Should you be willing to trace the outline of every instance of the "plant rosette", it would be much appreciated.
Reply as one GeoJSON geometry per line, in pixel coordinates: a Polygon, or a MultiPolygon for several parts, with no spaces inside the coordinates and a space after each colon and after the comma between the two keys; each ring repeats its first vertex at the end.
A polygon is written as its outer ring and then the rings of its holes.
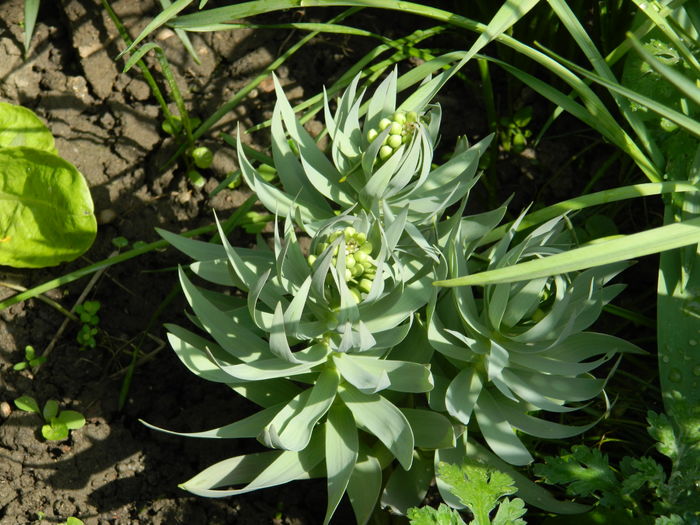
{"type": "Polygon", "coordinates": [[[404,109],[396,105],[396,74],[395,70],[380,84],[367,104],[367,112],[361,125],[360,118],[363,94],[357,95],[358,75],[339,100],[334,115],[325,99],[325,116],[331,142],[329,159],[299,122],[276,79],[277,100],[271,123],[273,160],[281,183],[281,189],[265,181],[248,159],[239,140],[237,151],[244,180],[256,192],[261,202],[273,213],[286,217],[293,208],[295,223],[311,235],[326,221],[333,218],[336,212],[360,208],[381,218],[387,223],[407,209],[406,231],[413,236],[420,226],[435,223],[448,207],[463,200],[477,180],[475,176],[479,158],[489,146],[491,136],[472,146],[462,139],[446,164],[432,169],[433,149],[437,141],[441,115],[440,106],[434,105],[404,109]],[[398,123],[390,119],[404,120],[402,134],[409,126],[405,141],[382,161],[380,149],[398,123]],[[370,141],[368,137],[374,129],[378,134],[370,141]],[[380,130],[388,120],[391,124],[380,130]]]}
{"type": "MultiPolygon", "coordinates": [[[[581,426],[570,426],[535,417],[529,413],[546,411],[562,414],[582,408],[580,404],[602,393],[607,379],[593,377],[590,373],[621,352],[644,353],[636,346],[615,336],[585,331],[599,316],[603,306],[620,293],[625,285],[607,283],[629,264],[617,263],[576,273],[513,283],[489,285],[482,288],[456,287],[432,302],[428,310],[428,337],[430,344],[441,356],[432,361],[436,387],[429,395],[431,408],[448,414],[467,426],[474,415],[483,439],[498,457],[513,465],[527,465],[533,457],[519,438],[520,433],[543,438],[565,439],[591,428],[597,421],[581,426]]],[[[524,239],[513,246],[518,220],[506,235],[485,254],[486,268],[477,268],[471,255],[479,239],[474,237],[474,232],[491,230],[504,214],[502,210],[464,218],[446,254],[451,275],[463,275],[483,269],[494,269],[561,252],[570,244],[561,233],[562,219],[555,219],[540,226],[524,239]]]]}
{"type": "MultiPolygon", "coordinates": [[[[280,186],[266,182],[246,157],[239,140],[238,153],[242,176],[271,214],[285,219],[281,230],[276,220],[271,248],[260,236],[256,249],[232,247],[220,227],[221,246],[159,231],[162,237],[196,261],[178,274],[191,311],[190,319],[206,336],[169,324],[169,342],[183,363],[200,378],[223,383],[261,407],[258,413],[220,428],[183,435],[206,438],[254,438],[274,450],[222,460],[181,485],[197,495],[218,497],[239,494],[311,477],[328,478],[328,504],[324,523],[328,523],[346,491],[359,524],[367,523],[378,502],[402,514],[422,501],[440,461],[460,464],[465,456],[477,456],[514,479],[521,498],[553,512],[581,511],[580,505],[559,502],[503,461],[522,466],[532,458],[512,428],[535,434],[573,435],[583,430],[531,417],[528,412],[574,410],[565,403],[587,400],[601,392],[605,381],[586,375],[618,351],[636,351],[636,347],[600,334],[584,335],[597,349],[581,351],[576,339],[620,289],[618,285],[603,287],[624,265],[521,284],[485,288],[481,298],[468,288],[440,289],[431,285],[437,279],[465,274],[484,265],[494,268],[561,250],[549,244],[561,231],[550,222],[511,249],[516,226],[496,245],[475,257],[478,244],[503,218],[505,207],[476,216],[462,217],[479,162],[492,137],[471,146],[461,138],[451,158],[438,168],[431,165],[440,121],[439,106],[396,107],[396,72],[377,87],[360,124],[362,95],[356,96],[358,76],[339,100],[334,115],[325,100],[326,121],[331,141],[329,159],[297,120],[278,83],[272,122],[272,155],[280,186]],[[211,283],[240,290],[244,297],[206,290],[193,283],[191,274],[211,283]],[[491,452],[466,435],[473,411],[491,452]],[[378,153],[391,134],[407,138],[388,155],[378,153]],[[311,238],[308,251],[301,249],[296,230],[311,238]],[[582,362],[589,356],[601,356],[594,363],[582,362]]],[[[437,479],[444,500],[453,507],[465,506],[437,479]]]]}
{"type": "Polygon", "coordinates": [[[311,239],[311,255],[302,253],[291,218],[286,219],[282,235],[276,227],[272,251],[263,245],[254,250],[232,247],[223,234],[221,247],[161,232],[162,237],[197,260],[189,268],[201,278],[248,292],[246,302],[196,287],[184,271],[179,272],[182,286],[193,312],[192,319],[213,338],[213,342],[179,326],[169,325],[169,342],[185,365],[202,378],[225,383],[261,407],[259,413],[225,427],[192,435],[200,437],[255,437],[263,444],[278,451],[238,457],[212,467],[181,485],[195,494],[225,496],[315,476],[327,476],[330,495],[326,523],[347,489],[359,522],[367,521],[381,492],[382,470],[396,458],[404,470],[412,469],[415,448],[449,446],[455,442],[451,424],[447,417],[411,406],[406,395],[426,392],[433,388],[428,364],[394,359],[393,351],[410,331],[414,314],[434,292],[434,261],[402,234],[406,213],[386,229],[366,213],[336,216],[311,239]],[[219,486],[247,483],[243,489],[219,490],[219,486]],[[222,483],[211,481],[226,469],[228,473],[222,483]],[[259,466],[252,469],[237,467],[250,461],[259,466]]]}

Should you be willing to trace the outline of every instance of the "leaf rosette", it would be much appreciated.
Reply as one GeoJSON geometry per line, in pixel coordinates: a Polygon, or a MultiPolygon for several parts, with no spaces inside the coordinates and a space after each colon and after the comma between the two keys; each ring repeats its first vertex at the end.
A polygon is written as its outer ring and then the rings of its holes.
{"type": "MultiPolygon", "coordinates": [[[[469,424],[474,414],[484,440],[498,456],[512,465],[526,465],[534,459],[517,434],[522,433],[541,438],[566,438],[585,431],[596,423],[579,426],[560,424],[530,414],[536,412],[567,413],[581,408],[581,404],[602,393],[606,380],[590,373],[621,352],[641,353],[640,349],[627,341],[608,335],[586,331],[600,315],[603,306],[620,293],[624,286],[608,282],[626,267],[627,263],[617,263],[580,272],[513,283],[489,285],[479,289],[472,287],[455,287],[428,307],[428,338],[431,345],[444,359],[433,359],[436,388],[429,394],[431,408],[448,413],[464,425],[469,424]]],[[[562,233],[562,219],[555,219],[540,226],[521,241],[514,242],[518,220],[503,238],[483,255],[473,256],[479,239],[499,222],[506,210],[502,209],[463,219],[446,253],[450,274],[457,276],[480,270],[490,270],[565,251],[571,245],[562,233]]]]}
{"type": "Polygon", "coordinates": [[[277,99],[271,123],[273,161],[281,183],[281,189],[265,181],[248,159],[239,140],[238,151],[242,175],[264,205],[273,213],[286,217],[294,207],[296,224],[312,234],[336,213],[359,208],[387,221],[407,209],[407,224],[414,228],[437,220],[448,207],[464,199],[475,182],[479,158],[490,144],[491,136],[470,147],[465,140],[460,141],[453,155],[445,164],[433,169],[433,151],[437,142],[441,116],[440,106],[436,104],[409,108],[397,107],[396,92],[397,77],[395,70],[377,88],[368,102],[363,105],[364,90],[358,96],[358,75],[337,102],[336,112],[332,112],[326,96],[324,116],[330,140],[330,158],[319,149],[315,141],[298,120],[275,77],[277,99]]]}
{"type": "Polygon", "coordinates": [[[190,435],[200,437],[238,438],[254,437],[275,451],[238,457],[213,466],[182,485],[195,494],[223,497],[313,476],[327,476],[329,491],[328,520],[347,489],[360,523],[369,518],[382,486],[382,470],[395,459],[405,471],[412,467],[415,447],[450,446],[455,441],[449,418],[400,402],[407,394],[424,393],[434,388],[429,364],[393,358],[394,349],[405,339],[412,325],[415,312],[427,303],[436,290],[431,284],[436,278],[434,254],[427,254],[405,232],[406,210],[386,228],[368,212],[338,215],[325,223],[311,240],[309,254],[302,251],[291,215],[275,231],[271,248],[263,243],[254,249],[232,247],[221,229],[222,245],[213,245],[160,231],[164,238],[197,261],[189,266],[195,275],[214,284],[234,287],[246,293],[246,299],[200,288],[182,268],[179,277],[192,313],[189,317],[207,337],[180,326],[168,325],[170,344],[187,368],[202,378],[230,385],[232,389],[262,407],[260,412],[224,427],[190,435]],[[439,443],[422,428],[428,420],[440,435],[439,443]],[[220,488],[244,483],[245,487],[236,489],[220,488]]]}

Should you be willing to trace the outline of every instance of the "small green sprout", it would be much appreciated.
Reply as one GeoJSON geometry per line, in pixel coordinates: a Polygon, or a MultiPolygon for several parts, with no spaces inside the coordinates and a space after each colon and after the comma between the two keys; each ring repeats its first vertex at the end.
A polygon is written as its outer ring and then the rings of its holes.
{"type": "Polygon", "coordinates": [[[187,172],[187,176],[192,184],[196,187],[200,188],[204,186],[206,182],[206,180],[196,169],[192,169],[187,172]]]}
{"type": "Polygon", "coordinates": [[[96,341],[95,337],[99,331],[97,326],[101,320],[97,314],[101,306],[100,301],[87,301],[76,307],[75,312],[79,317],[82,325],[76,337],[77,342],[80,344],[80,349],[83,350],[96,347],[96,341]]]}
{"type": "Polygon", "coordinates": [[[129,243],[128,239],[122,236],[117,236],[111,240],[112,245],[117,248],[120,249],[127,247],[129,243]]]}
{"type": "Polygon", "coordinates": [[[41,431],[43,437],[48,441],[60,441],[68,438],[70,430],[75,430],[81,428],[85,425],[85,418],[81,413],[71,410],[63,410],[59,411],[59,406],[57,400],[48,400],[45,404],[43,410],[40,410],[37,402],[32,396],[24,395],[14,400],[14,403],[20,410],[41,415],[46,423],[42,426],[41,431]]]}
{"type": "Polygon", "coordinates": [[[194,149],[191,154],[194,163],[198,168],[203,169],[207,169],[212,165],[213,161],[213,152],[209,148],[204,146],[201,146],[194,149]]]}
{"type": "Polygon", "coordinates": [[[532,131],[526,128],[529,124],[532,118],[532,106],[524,106],[517,111],[510,119],[506,117],[501,118],[499,122],[500,126],[499,138],[504,151],[509,152],[521,153],[527,147],[527,139],[532,135],[532,131]]]}
{"type": "Polygon", "coordinates": [[[47,358],[44,356],[37,356],[35,349],[30,345],[25,346],[25,360],[17,363],[13,367],[14,370],[19,371],[23,370],[27,368],[33,369],[39,366],[45,362],[47,358]]]}

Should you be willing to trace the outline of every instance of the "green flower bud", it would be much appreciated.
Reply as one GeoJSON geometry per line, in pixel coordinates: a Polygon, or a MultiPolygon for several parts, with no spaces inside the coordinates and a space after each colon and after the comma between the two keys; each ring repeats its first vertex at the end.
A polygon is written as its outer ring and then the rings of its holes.
{"type": "Polygon", "coordinates": [[[402,111],[398,111],[393,114],[392,121],[393,119],[393,121],[402,125],[406,122],[406,114],[402,111]]]}
{"type": "Polygon", "coordinates": [[[355,236],[356,242],[361,245],[363,243],[366,241],[366,234],[363,232],[357,232],[355,236]]]}
{"type": "Polygon", "coordinates": [[[350,270],[346,268],[345,273],[345,281],[347,282],[351,280],[353,276],[351,271],[350,270]]]}
{"type": "Polygon", "coordinates": [[[194,149],[191,154],[192,158],[194,162],[197,167],[202,169],[206,169],[210,167],[213,161],[213,153],[209,148],[202,146],[194,149]]]}
{"type": "Polygon", "coordinates": [[[390,134],[393,135],[400,135],[403,130],[403,126],[397,122],[393,122],[391,125],[390,130],[390,134]]]}
{"type": "Polygon", "coordinates": [[[321,254],[323,251],[327,249],[329,245],[327,242],[322,242],[324,243],[319,244],[317,250],[317,254],[321,254]]]}
{"type": "Polygon", "coordinates": [[[367,138],[368,142],[373,142],[376,138],[378,135],[378,134],[377,130],[373,128],[374,129],[370,129],[367,134],[367,138]]]}
{"type": "Polygon", "coordinates": [[[379,156],[381,160],[386,160],[393,153],[393,149],[389,146],[385,145],[380,148],[379,152],[379,156]]]}
{"type": "Polygon", "coordinates": [[[364,267],[360,264],[355,264],[351,270],[353,278],[354,277],[358,277],[364,274],[365,272],[364,267]]]}
{"type": "Polygon", "coordinates": [[[345,262],[346,268],[352,269],[356,264],[356,260],[353,255],[349,254],[345,256],[345,262]]]}
{"type": "Polygon", "coordinates": [[[373,247],[371,242],[369,241],[365,241],[367,242],[362,243],[359,248],[359,251],[363,252],[367,254],[371,254],[373,247]]]}
{"type": "Polygon", "coordinates": [[[393,135],[389,135],[387,143],[388,146],[395,150],[399,148],[400,147],[402,143],[402,139],[401,135],[395,134],[391,134],[393,135]]]}
{"type": "Polygon", "coordinates": [[[187,172],[187,176],[192,184],[196,187],[201,187],[205,186],[206,180],[197,170],[191,170],[187,172]]]}
{"type": "Polygon", "coordinates": [[[380,130],[384,130],[392,124],[392,122],[387,118],[382,118],[379,122],[378,126],[380,130]]]}
{"type": "Polygon", "coordinates": [[[369,293],[371,289],[372,283],[373,282],[368,279],[363,279],[359,282],[358,286],[361,291],[365,293],[369,293]]]}
{"type": "Polygon", "coordinates": [[[307,261],[310,266],[313,266],[314,262],[318,259],[317,258],[316,256],[312,254],[307,257],[307,261]]]}
{"type": "Polygon", "coordinates": [[[344,228],[343,232],[346,238],[347,239],[349,239],[347,238],[356,234],[356,230],[351,226],[347,226],[349,227],[344,228]]]}
{"type": "Polygon", "coordinates": [[[411,111],[406,114],[406,118],[407,122],[417,122],[418,120],[418,115],[415,111],[411,111]]]}
{"type": "Polygon", "coordinates": [[[365,252],[358,250],[354,252],[353,257],[355,262],[360,263],[370,262],[369,259],[370,259],[369,255],[365,252]]]}

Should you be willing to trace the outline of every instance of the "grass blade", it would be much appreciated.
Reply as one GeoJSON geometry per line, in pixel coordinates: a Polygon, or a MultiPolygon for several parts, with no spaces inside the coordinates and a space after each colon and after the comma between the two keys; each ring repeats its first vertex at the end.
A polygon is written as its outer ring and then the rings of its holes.
{"type": "Polygon", "coordinates": [[[700,242],[700,217],[686,221],[663,226],[638,233],[598,242],[543,258],[529,261],[506,267],[442,281],[436,281],[434,285],[447,287],[507,283],[540,278],[584,269],[639,257],[697,243],[700,242]]]}
{"type": "Polygon", "coordinates": [[[25,59],[28,55],[30,46],[40,5],[40,0],[24,0],[24,40],[23,42],[25,59]]]}

